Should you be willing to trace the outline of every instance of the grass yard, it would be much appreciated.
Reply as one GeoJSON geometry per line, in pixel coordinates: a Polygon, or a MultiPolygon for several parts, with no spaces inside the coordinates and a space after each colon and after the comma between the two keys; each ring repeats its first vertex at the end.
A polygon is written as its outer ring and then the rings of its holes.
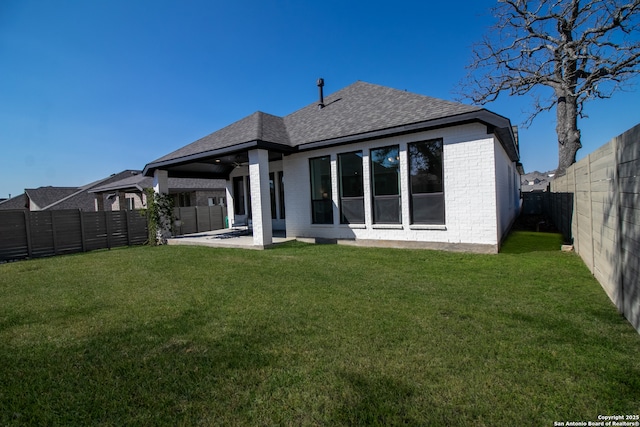
{"type": "Polygon", "coordinates": [[[176,246],[127,248],[0,265],[0,425],[321,425],[552,426],[555,421],[596,421],[599,415],[640,413],[640,335],[621,317],[576,254],[560,253],[561,238],[552,234],[519,232],[512,235],[499,256],[306,244],[293,242],[265,251],[176,246]]]}

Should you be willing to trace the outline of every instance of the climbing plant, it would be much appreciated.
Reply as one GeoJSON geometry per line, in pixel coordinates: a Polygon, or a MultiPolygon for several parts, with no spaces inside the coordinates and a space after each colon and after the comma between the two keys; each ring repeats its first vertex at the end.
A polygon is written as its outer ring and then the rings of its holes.
{"type": "Polygon", "coordinates": [[[147,202],[147,207],[146,212],[148,223],[148,242],[151,246],[166,244],[166,240],[171,234],[171,227],[173,220],[173,199],[167,194],[161,194],[155,193],[151,187],[145,190],[147,202]]]}

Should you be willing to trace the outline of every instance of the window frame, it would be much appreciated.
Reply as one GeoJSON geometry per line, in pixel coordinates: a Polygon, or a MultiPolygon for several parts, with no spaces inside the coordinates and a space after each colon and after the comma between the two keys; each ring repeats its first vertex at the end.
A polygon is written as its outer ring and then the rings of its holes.
{"type": "Polygon", "coordinates": [[[246,211],[245,204],[246,192],[245,194],[244,176],[237,176],[233,178],[233,187],[234,215],[245,215],[246,211]]]}
{"type": "Polygon", "coordinates": [[[276,173],[274,172],[270,172],[269,175],[269,180],[270,200],[271,218],[273,219],[277,219],[276,202],[276,196],[275,181],[276,173]]]}
{"type": "Polygon", "coordinates": [[[284,194],[284,176],[283,171],[278,171],[276,175],[277,179],[277,184],[275,184],[279,186],[279,199],[280,215],[280,219],[286,219],[284,194]]]}
{"type": "Polygon", "coordinates": [[[431,139],[411,142],[407,144],[407,148],[408,160],[407,164],[409,183],[409,200],[410,220],[412,225],[446,225],[446,219],[445,193],[444,170],[444,142],[442,138],[433,138],[431,139]],[[434,182],[426,185],[425,191],[416,191],[416,186],[414,180],[419,176],[411,170],[414,168],[414,153],[412,149],[420,144],[433,144],[435,143],[439,144],[439,154],[440,166],[435,168],[435,172],[427,172],[420,175],[434,182]],[[437,214],[437,218],[428,220],[418,219],[417,205],[421,204],[430,199],[437,204],[435,209],[430,213],[437,214]],[[429,186],[435,186],[431,190],[429,186]]]}
{"type": "Polygon", "coordinates": [[[354,151],[337,154],[338,168],[339,194],[340,224],[364,224],[366,220],[365,210],[364,179],[364,155],[363,150],[358,150],[354,151]],[[345,191],[344,188],[346,175],[343,174],[344,169],[344,165],[346,161],[345,157],[350,155],[355,155],[360,158],[359,170],[355,172],[357,176],[359,171],[359,189],[360,195],[354,196],[344,196],[345,191]],[[345,202],[359,202],[361,203],[362,218],[354,218],[358,221],[351,221],[345,216],[344,209],[345,202]]]}
{"type": "Polygon", "coordinates": [[[309,158],[310,193],[311,213],[311,220],[312,224],[334,224],[332,194],[331,157],[330,155],[309,158]],[[324,169],[317,171],[315,166],[319,161],[326,162],[324,169]],[[320,178],[320,183],[316,183],[316,175],[320,178]],[[328,172],[328,175],[322,175],[323,172],[328,172]],[[328,176],[328,181],[324,180],[328,176]],[[319,194],[320,198],[315,197],[319,194]]]}
{"type": "MultiPolygon", "coordinates": [[[[372,208],[372,218],[373,224],[387,225],[393,225],[402,224],[402,195],[401,180],[400,157],[400,147],[397,143],[393,145],[385,146],[370,149],[370,177],[372,208]],[[381,167],[385,167],[383,162],[388,160],[389,164],[394,165],[396,178],[395,193],[387,194],[377,194],[380,187],[378,184],[384,183],[383,179],[377,179],[377,177],[383,177],[391,174],[381,174],[375,172],[381,167]],[[391,212],[396,219],[390,220],[383,219],[379,209],[383,208],[383,203],[391,201],[390,205],[397,205],[397,212],[391,212]],[[375,160],[375,152],[390,149],[395,150],[395,156],[388,154],[386,158],[381,162],[375,160]]],[[[389,192],[383,190],[382,193],[389,192]]],[[[392,188],[392,185],[387,188],[392,188]]]]}

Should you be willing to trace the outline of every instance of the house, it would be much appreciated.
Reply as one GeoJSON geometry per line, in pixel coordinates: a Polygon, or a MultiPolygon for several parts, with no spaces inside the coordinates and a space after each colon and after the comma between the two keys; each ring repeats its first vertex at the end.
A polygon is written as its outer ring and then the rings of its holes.
{"type": "Polygon", "coordinates": [[[120,180],[133,174],[139,174],[140,171],[125,170],[121,172],[85,185],[80,187],[61,187],[45,186],[33,189],[25,189],[24,193],[0,203],[0,210],[26,210],[30,211],[51,210],[77,209],[85,211],[96,211],[95,196],[89,191],[97,186],[120,180]]]}
{"type": "Polygon", "coordinates": [[[521,186],[522,192],[546,192],[551,181],[555,173],[549,172],[545,172],[543,173],[536,171],[521,175],[521,186]]]}
{"type": "MultiPolygon", "coordinates": [[[[132,210],[146,207],[146,198],[145,189],[153,187],[153,178],[142,175],[140,170],[136,173],[123,179],[93,188],[89,191],[95,195],[97,210],[132,210]]],[[[168,185],[168,192],[173,198],[175,207],[206,206],[225,205],[226,191],[226,185],[224,180],[218,179],[188,178],[169,178],[168,185]]]]}
{"type": "Polygon", "coordinates": [[[273,230],[285,230],[287,236],[307,241],[331,241],[342,243],[459,250],[495,253],[519,211],[520,166],[518,143],[509,119],[482,108],[456,103],[358,81],[324,98],[323,82],[320,78],[318,101],[283,117],[257,112],[145,165],[144,176],[154,176],[154,190],[166,194],[169,177],[200,177],[225,179],[229,218],[238,223],[252,219],[254,246],[265,247],[273,242],[273,230]]]}

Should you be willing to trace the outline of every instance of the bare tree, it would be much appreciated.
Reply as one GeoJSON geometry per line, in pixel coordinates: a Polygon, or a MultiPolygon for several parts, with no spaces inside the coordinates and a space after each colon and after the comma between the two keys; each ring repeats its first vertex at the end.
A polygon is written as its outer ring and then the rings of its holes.
{"type": "Polygon", "coordinates": [[[585,102],[598,98],[610,98],[615,91],[625,88],[640,71],[640,0],[501,0],[493,10],[497,23],[474,48],[468,79],[463,86],[463,96],[479,104],[491,102],[502,92],[512,95],[531,94],[534,98],[534,107],[527,121],[528,125],[541,112],[556,108],[559,163],[557,173],[561,174],[575,161],[576,153],[581,147],[578,118],[585,117],[583,110],[585,102]]]}

